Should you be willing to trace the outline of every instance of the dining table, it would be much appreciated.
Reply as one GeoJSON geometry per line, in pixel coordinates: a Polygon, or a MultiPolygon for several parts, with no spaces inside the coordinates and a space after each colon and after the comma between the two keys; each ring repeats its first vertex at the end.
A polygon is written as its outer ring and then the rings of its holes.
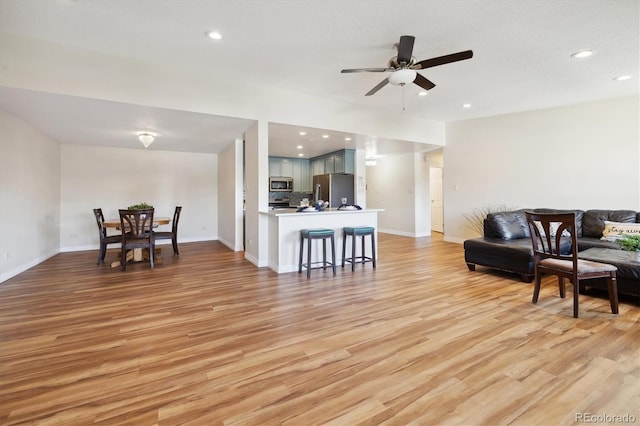
{"type": "MultiPolygon", "coordinates": [[[[126,258],[128,263],[131,261],[136,262],[146,260],[142,248],[135,248],[129,251],[126,258]]],[[[119,218],[112,219],[104,220],[103,225],[105,228],[120,229],[121,223],[119,218]]],[[[154,217],[153,222],[153,229],[161,225],[166,225],[170,223],[172,219],[169,217],[154,217]]],[[[109,265],[113,268],[121,265],[120,260],[116,260],[109,265]]],[[[156,252],[160,254],[160,248],[156,248],[156,252]]]]}

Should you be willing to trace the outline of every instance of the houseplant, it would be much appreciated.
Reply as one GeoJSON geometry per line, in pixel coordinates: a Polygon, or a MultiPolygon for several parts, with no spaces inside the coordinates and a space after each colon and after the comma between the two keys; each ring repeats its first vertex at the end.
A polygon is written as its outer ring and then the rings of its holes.
{"type": "Polygon", "coordinates": [[[481,236],[484,235],[484,221],[489,213],[493,213],[513,211],[517,208],[515,207],[504,205],[488,205],[483,207],[473,209],[472,214],[465,214],[464,216],[467,221],[467,227],[475,232],[481,236]]]}
{"type": "Polygon", "coordinates": [[[633,234],[631,235],[625,235],[620,238],[618,242],[623,250],[640,252],[640,234],[633,234]]]}

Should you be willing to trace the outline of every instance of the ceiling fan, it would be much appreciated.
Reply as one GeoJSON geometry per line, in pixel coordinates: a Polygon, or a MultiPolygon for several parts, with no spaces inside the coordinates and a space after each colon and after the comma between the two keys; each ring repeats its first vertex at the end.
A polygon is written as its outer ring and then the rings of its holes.
{"type": "Polygon", "coordinates": [[[395,44],[397,51],[397,56],[390,59],[386,68],[371,68],[343,69],[340,73],[375,72],[393,72],[391,74],[368,92],[364,96],[368,96],[372,95],[389,83],[402,86],[412,82],[425,90],[429,90],[436,86],[435,84],[415,71],[445,64],[472,58],[473,52],[468,50],[447,55],[424,60],[416,62],[412,54],[415,37],[405,35],[400,37],[399,43],[395,44]]]}

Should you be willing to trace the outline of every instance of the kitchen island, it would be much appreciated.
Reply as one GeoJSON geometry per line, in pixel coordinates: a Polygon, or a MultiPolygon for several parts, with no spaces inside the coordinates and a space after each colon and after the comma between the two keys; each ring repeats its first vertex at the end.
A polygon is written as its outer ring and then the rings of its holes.
{"type": "MultiPolygon", "coordinates": [[[[342,228],[346,226],[352,227],[359,226],[368,226],[376,228],[376,240],[377,238],[377,214],[384,209],[340,210],[332,208],[321,211],[307,212],[298,212],[294,209],[276,209],[260,213],[268,216],[268,231],[269,235],[268,258],[268,266],[277,273],[284,273],[298,271],[298,266],[300,243],[300,229],[323,228],[335,230],[336,256],[336,265],[340,266],[342,258],[342,228]]],[[[314,246],[312,252],[312,261],[320,261],[322,257],[321,241],[314,241],[314,246]]],[[[328,260],[331,261],[331,252],[328,246],[327,251],[328,260]]]]}

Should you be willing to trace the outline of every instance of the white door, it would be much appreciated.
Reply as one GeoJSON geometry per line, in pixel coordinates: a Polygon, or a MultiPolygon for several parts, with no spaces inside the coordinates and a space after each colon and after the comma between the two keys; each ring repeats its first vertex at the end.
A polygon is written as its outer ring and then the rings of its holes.
{"type": "Polygon", "coordinates": [[[443,203],[442,198],[443,191],[442,187],[443,175],[443,170],[439,167],[430,167],[430,179],[431,213],[431,230],[442,233],[444,232],[443,213],[443,203]]]}

